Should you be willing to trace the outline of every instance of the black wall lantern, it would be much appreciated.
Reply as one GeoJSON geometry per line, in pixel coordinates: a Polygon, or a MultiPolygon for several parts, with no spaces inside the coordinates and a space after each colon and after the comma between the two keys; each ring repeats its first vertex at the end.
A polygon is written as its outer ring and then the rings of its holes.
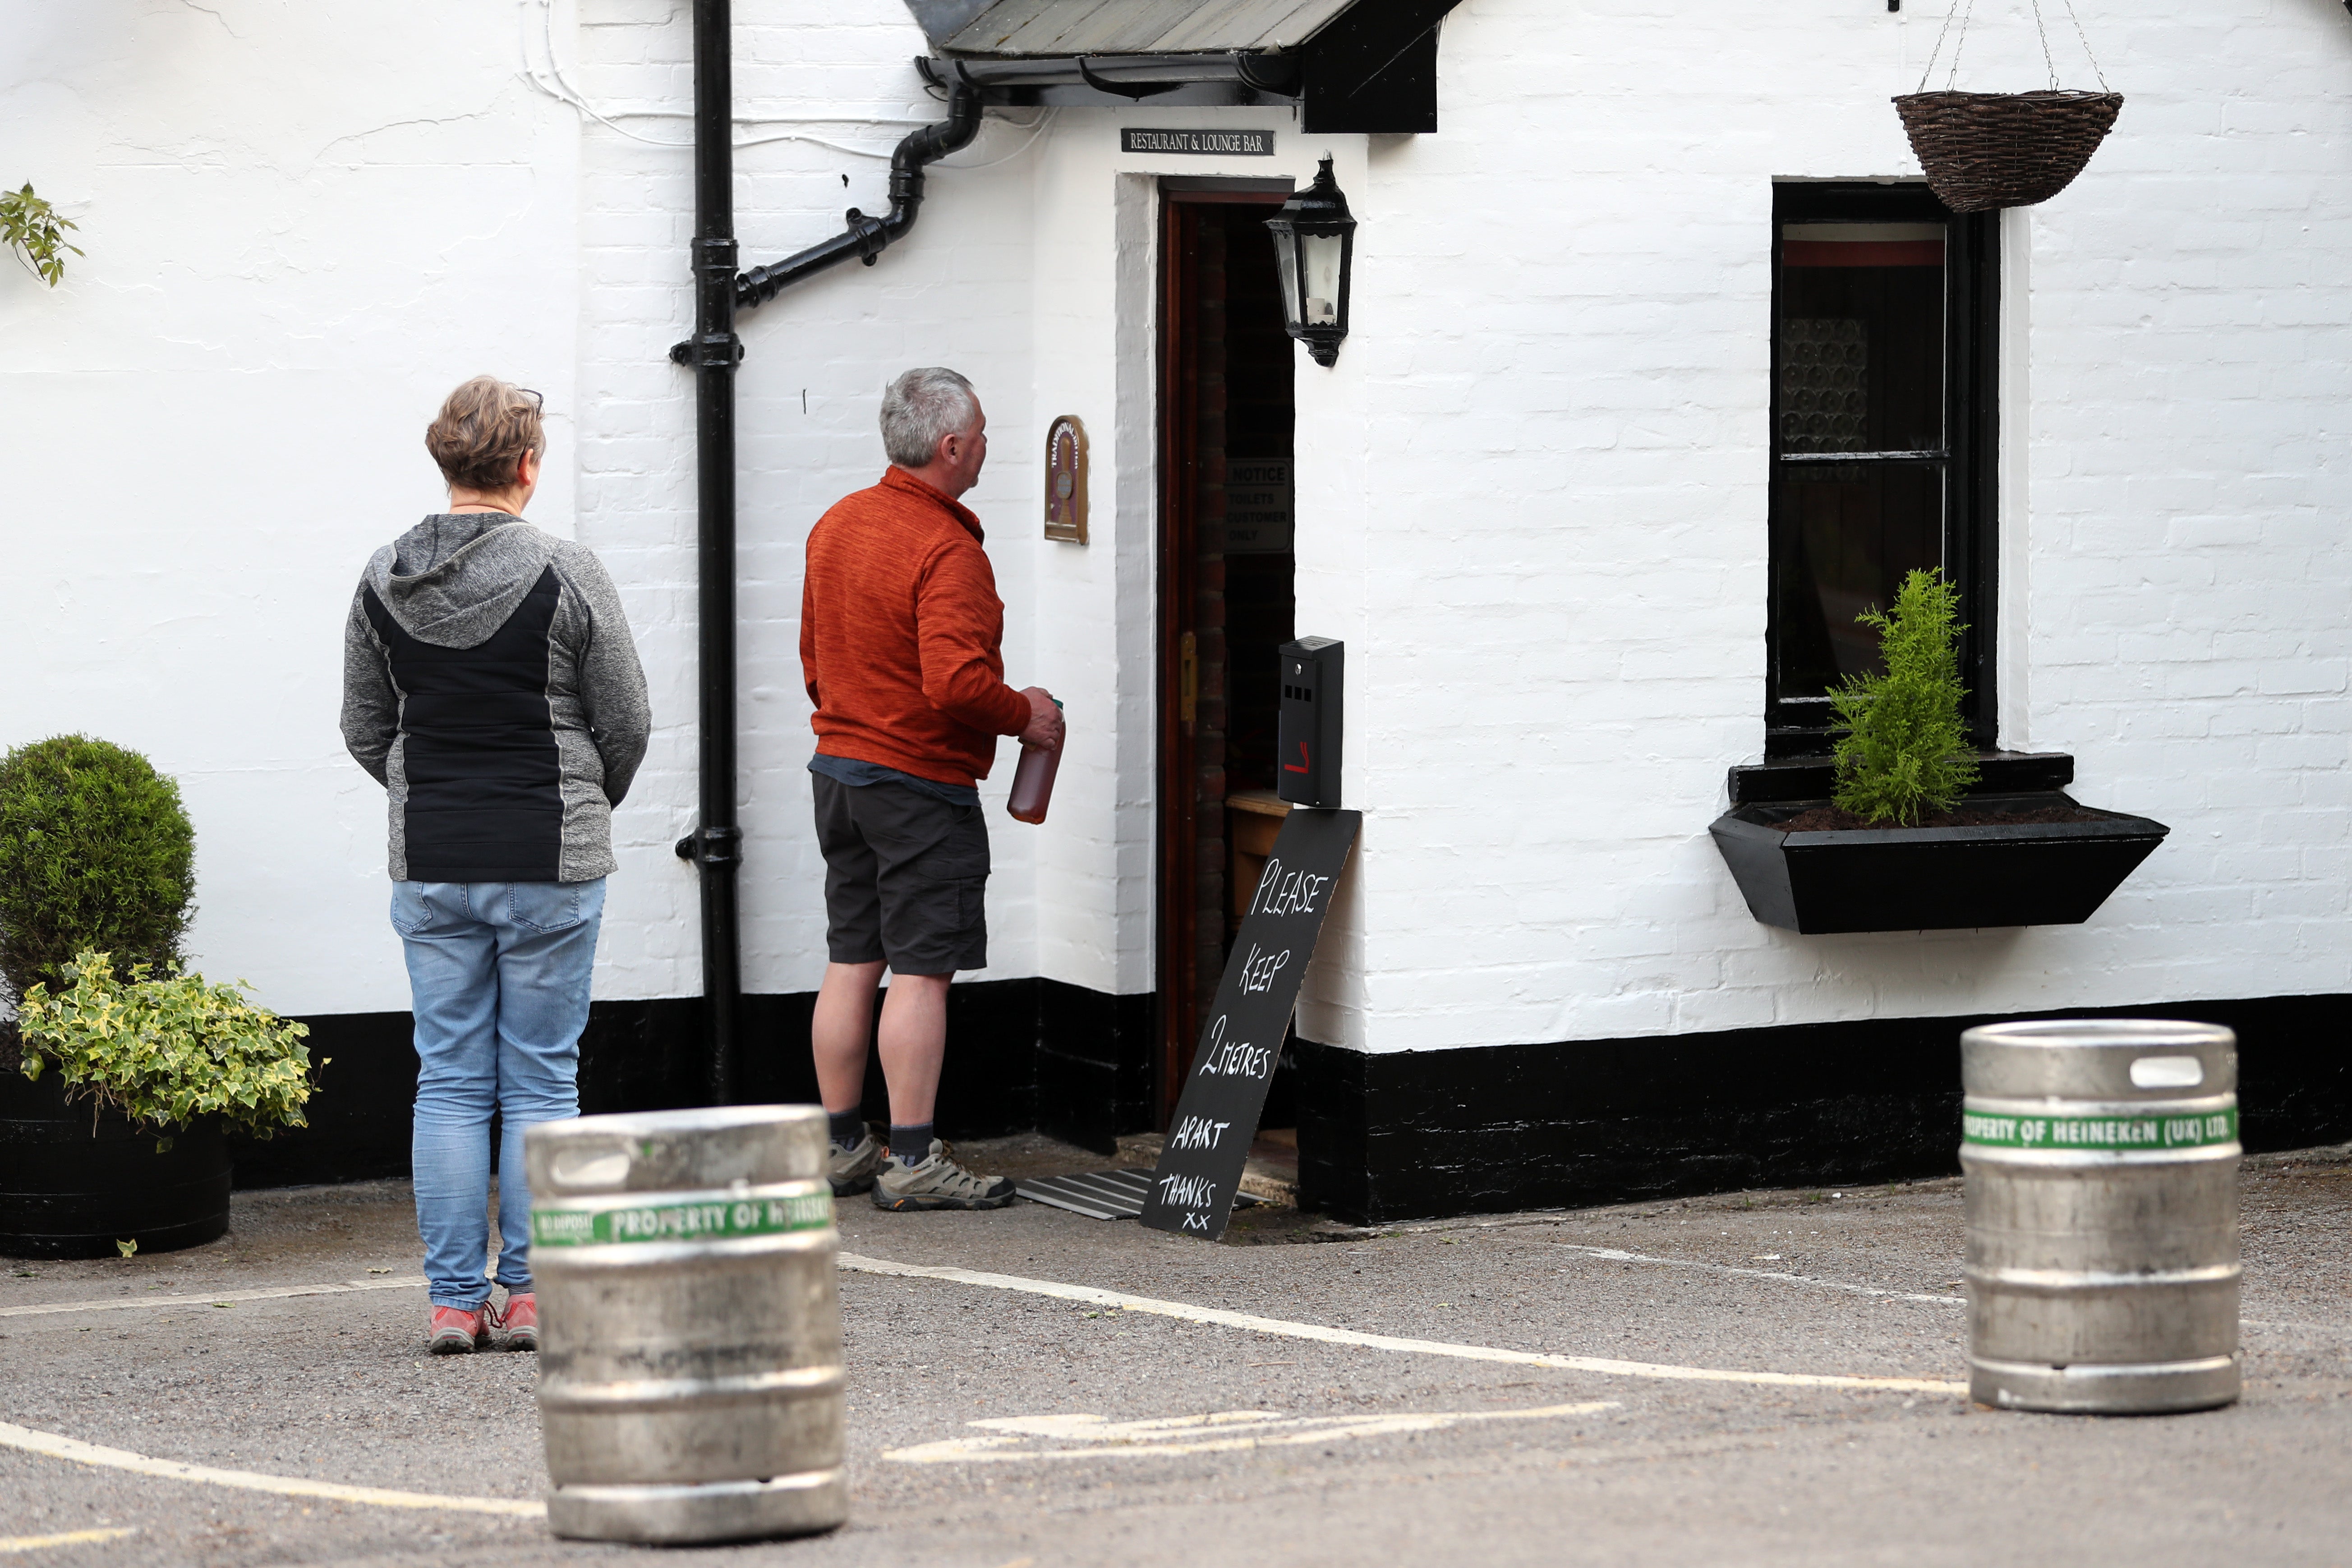
{"type": "Polygon", "coordinates": [[[1305,343],[1318,364],[1334,365],[1341,341],[1348,335],[1353,234],[1357,226],[1332,175],[1331,158],[1325,156],[1311,186],[1288,197],[1275,217],[1265,220],[1277,253],[1287,331],[1305,343]]]}

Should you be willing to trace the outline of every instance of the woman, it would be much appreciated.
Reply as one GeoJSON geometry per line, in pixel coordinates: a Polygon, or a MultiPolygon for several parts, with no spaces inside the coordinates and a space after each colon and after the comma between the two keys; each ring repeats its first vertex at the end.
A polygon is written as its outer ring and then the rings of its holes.
{"type": "Polygon", "coordinates": [[[342,730],[352,755],[389,791],[392,921],[404,945],[420,1068],[412,1135],[415,1188],[431,1303],[430,1350],[460,1354],[502,1341],[508,1349],[536,1350],[539,1337],[529,1262],[530,1203],[522,1149],[526,1125],[577,1116],[577,1042],[588,1017],[592,963],[612,857],[610,820],[644,754],[649,726],[645,680],[613,583],[591,552],[522,522],[546,445],[538,395],[482,375],[453,391],[425,436],[451,501],[375,553],[365,569],[346,625],[342,730]],[[490,1120],[500,1117],[498,1283],[508,1294],[495,1308],[486,1273],[490,1120]]]}

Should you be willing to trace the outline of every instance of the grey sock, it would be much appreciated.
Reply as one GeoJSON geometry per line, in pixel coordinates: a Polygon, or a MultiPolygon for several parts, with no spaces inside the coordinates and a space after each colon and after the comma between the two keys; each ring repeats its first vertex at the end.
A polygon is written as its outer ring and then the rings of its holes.
{"type": "Polygon", "coordinates": [[[856,1148],[866,1135],[861,1107],[841,1111],[827,1111],[830,1126],[830,1140],[834,1146],[845,1152],[856,1148]]]}
{"type": "Polygon", "coordinates": [[[889,1131],[889,1145],[891,1155],[908,1165],[920,1164],[929,1155],[930,1143],[933,1140],[933,1122],[917,1124],[892,1124],[889,1131]]]}

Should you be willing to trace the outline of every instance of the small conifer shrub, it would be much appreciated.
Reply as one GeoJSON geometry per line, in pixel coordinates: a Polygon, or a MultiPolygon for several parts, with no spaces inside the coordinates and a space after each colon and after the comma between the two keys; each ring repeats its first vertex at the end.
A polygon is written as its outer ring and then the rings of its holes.
{"type": "Polygon", "coordinates": [[[13,998],[22,998],[37,982],[58,990],[77,952],[92,949],[110,953],[121,974],[142,963],[160,973],[177,973],[194,884],[194,836],[176,785],[136,752],[89,737],[69,734],[21,746],[0,757],[0,974],[13,998]]]}
{"type": "Polygon", "coordinates": [[[1849,731],[1834,747],[1835,805],[1875,824],[1916,826],[1926,813],[1949,811],[1979,775],[1962,723],[1957,642],[1963,626],[1956,623],[1958,592],[1937,571],[1912,570],[1902,582],[1891,611],[1865,610],[1856,620],[1880,633],[1884,673],[1850,678],[1830,695],[1836,720],[1849,731]]]}

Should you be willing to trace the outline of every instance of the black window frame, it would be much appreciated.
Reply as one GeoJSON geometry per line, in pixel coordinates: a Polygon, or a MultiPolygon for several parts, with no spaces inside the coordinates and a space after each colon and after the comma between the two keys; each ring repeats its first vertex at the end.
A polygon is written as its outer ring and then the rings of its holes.
{"type": "Polygon", "coordinates": [[[1781,644],[1781,570],[1790,517],[1782,510],[1780,478],[1793,464],[1822,461],[1940,465],[1946,480],[1942,545],[1946,574],[1959,591],[1964,631],[1959,649],[1962,681],[1968,689],[1961,713],[1972,744],[1981,751],[1997,750],[1996,628],[1998,582],[2000,247],[1998,213],[1955,214],[1920,184],[1909,182],[1776,183],[1771,244],[1771,413],[1765,712],[1767,757],[1820,755],[1843,732],[1832,725],[1828,699],[1782,699],[1779,694],[1781,644]],[[1784,452],[1782,435],[1782,236],[1787,224],[1817,222],[1938,223],[1946,228],[1945,448],[1933,457],[1864,453],[1794,454],[1784,452]]]}

